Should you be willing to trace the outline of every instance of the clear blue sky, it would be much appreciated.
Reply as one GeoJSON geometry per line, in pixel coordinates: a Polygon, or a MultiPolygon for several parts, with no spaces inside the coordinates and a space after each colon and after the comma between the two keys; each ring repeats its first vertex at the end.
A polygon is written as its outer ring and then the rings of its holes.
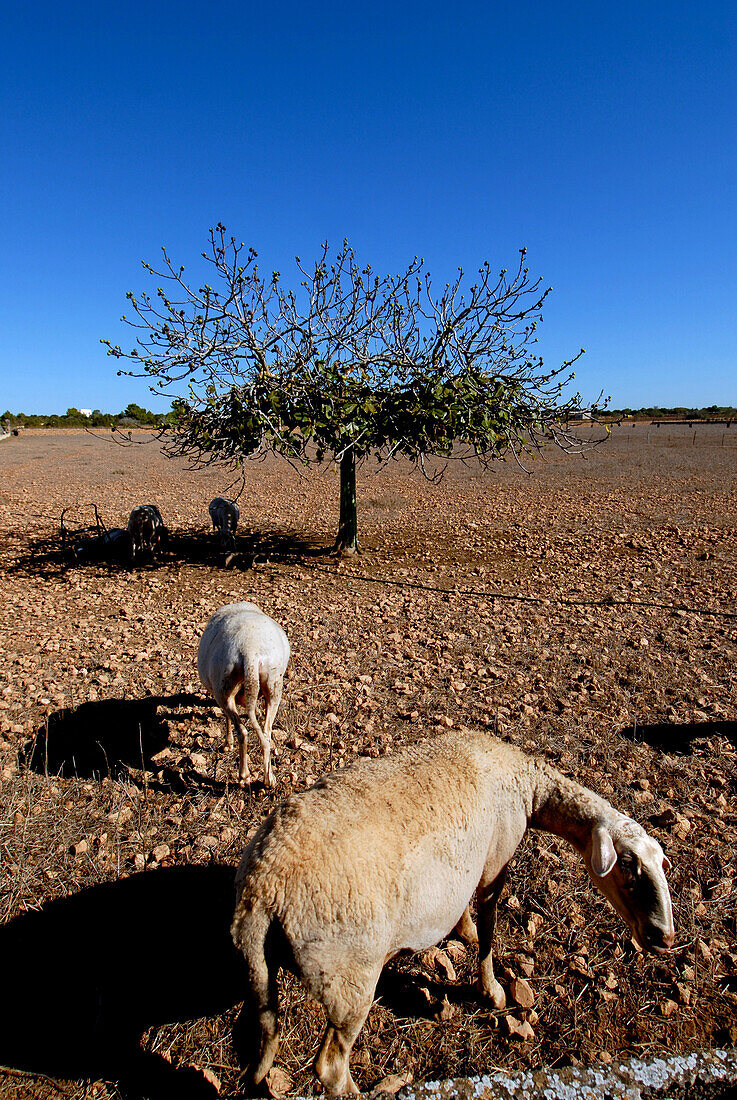
{"type": "Polygon", "coordinates": [[[152,289],[140,260],[157,261],[164,243],[177,263],[194,263],[216,221],[258,250],[262,267],[291,278],[294,255],[312,259],[324,239],[338,245],[345,236],[376,271],[397,270],[419,254],[440,283],[488,258],[494,267],[511,266],[525,244],[531,270],[552,286],[539,346],[551,366],[586,346],[576,382],[586,398],[603,390],[619,405],[737,404],[737,10],[733,0],[609,2],[375,2],[371,4],[168,0],[109,4],[25,0],[4,6],[0,75],[0,249],[0,411],[61,412],[71,405],[117,411],[132,400],[159,409],[144,383],[119,378],[99,339],[131,344],[122,324],[126,290],[152,289]]]}

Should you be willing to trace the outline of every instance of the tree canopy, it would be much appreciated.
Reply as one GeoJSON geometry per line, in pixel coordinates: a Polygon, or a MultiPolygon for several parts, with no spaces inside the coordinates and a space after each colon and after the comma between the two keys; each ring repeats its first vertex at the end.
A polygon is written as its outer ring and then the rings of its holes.
{"type": "Polygon", "coordinates": [[[176,394],[174,424],[164,441],[165,452],[205,464],[214,461],[236,466],[268,448],[299,462],[333,460],[341,466],[341,495],[337,549],[358,547],[355,485],[356,463],[374,453],[381,461],[401,454],[423,466],[427,457],[477,456],[482,462],[533,451],[549,440],[567,449],[589,445],[567,431],[567,418],[580,407],[580,395],[563,400],[564,389],[573,377],[571,367],[584,350],[551,371],[533,351],[547,289],[529,274],[522,248],[515,270],[494,273],[488,261],[479,268],[474,282],[466,287],[463,271],[437,292],[422,260],[415,258],[403,273],[379,276],[369,266],[361,267],[347,242],[332,259],[327,244],[312,268],[297,260],[298,286],[285,288],[279,272],[263,277],[253,248],[246,249],[220,225],[210,231],[209,247],[203,254],[213,280],[198,287],[185,279],[185,268],[175,266],[164,248],[161,268],[142,265],[160,283],[155,294],[126,294],[136,316],[122,319],[139,331],[134,348],[127,352],[105,340],[110,355],[132,361],[132,369],[119,372],[150,378],[152,392],[176,394]]]}

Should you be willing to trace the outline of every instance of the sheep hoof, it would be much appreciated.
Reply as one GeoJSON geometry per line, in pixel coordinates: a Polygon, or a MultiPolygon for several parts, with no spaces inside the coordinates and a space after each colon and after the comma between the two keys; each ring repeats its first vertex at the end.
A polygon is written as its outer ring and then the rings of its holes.
{"type": "Polygon", "coordinates": [[[480,982],[476,984],[483,998],[491,1003],[495,1010],[500,1011],[506,1007],[506,995],[500,983],[493,978],[486,986],[482,986],[480,982]]]}
{"type": "Polygon", "coordinates": [[[479,943],[477,927],[466,908],[463,915],[456,925],[454,930],[457,936],[468,945],[475,945],[479,943]]]}
{"type": "Polygon", "coordinates": [[[250,785],[250,778],[241,776],[238,779],[238,785],[240,788],[244,788],[250,785]]]}

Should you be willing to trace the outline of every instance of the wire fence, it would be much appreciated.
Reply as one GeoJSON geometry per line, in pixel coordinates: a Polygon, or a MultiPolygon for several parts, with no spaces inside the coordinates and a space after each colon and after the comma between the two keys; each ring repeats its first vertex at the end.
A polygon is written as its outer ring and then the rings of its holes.
{"type": "Polygon", "coordinates": [[[629,442],[644,443],[657,446],[671,445],[684,446],[683,445],[737,448],[737,421],[725,421],[721,423],[659,422],[636,424],[610,425],[613,437],[619,442],[625,443],[629,442]]]}

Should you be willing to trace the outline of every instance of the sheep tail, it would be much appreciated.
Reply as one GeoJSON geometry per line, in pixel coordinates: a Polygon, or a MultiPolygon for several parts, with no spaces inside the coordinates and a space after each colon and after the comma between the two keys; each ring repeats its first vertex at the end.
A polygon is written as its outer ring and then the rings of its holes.
{"type": "Polygon", "coordinates": [[[244,662],[240,687],[236,696],[235,700],[238,705],[245,709],[249,716],[254,713],[260,690],[260,673],[258,664],[253,662],[244,662]]]}

